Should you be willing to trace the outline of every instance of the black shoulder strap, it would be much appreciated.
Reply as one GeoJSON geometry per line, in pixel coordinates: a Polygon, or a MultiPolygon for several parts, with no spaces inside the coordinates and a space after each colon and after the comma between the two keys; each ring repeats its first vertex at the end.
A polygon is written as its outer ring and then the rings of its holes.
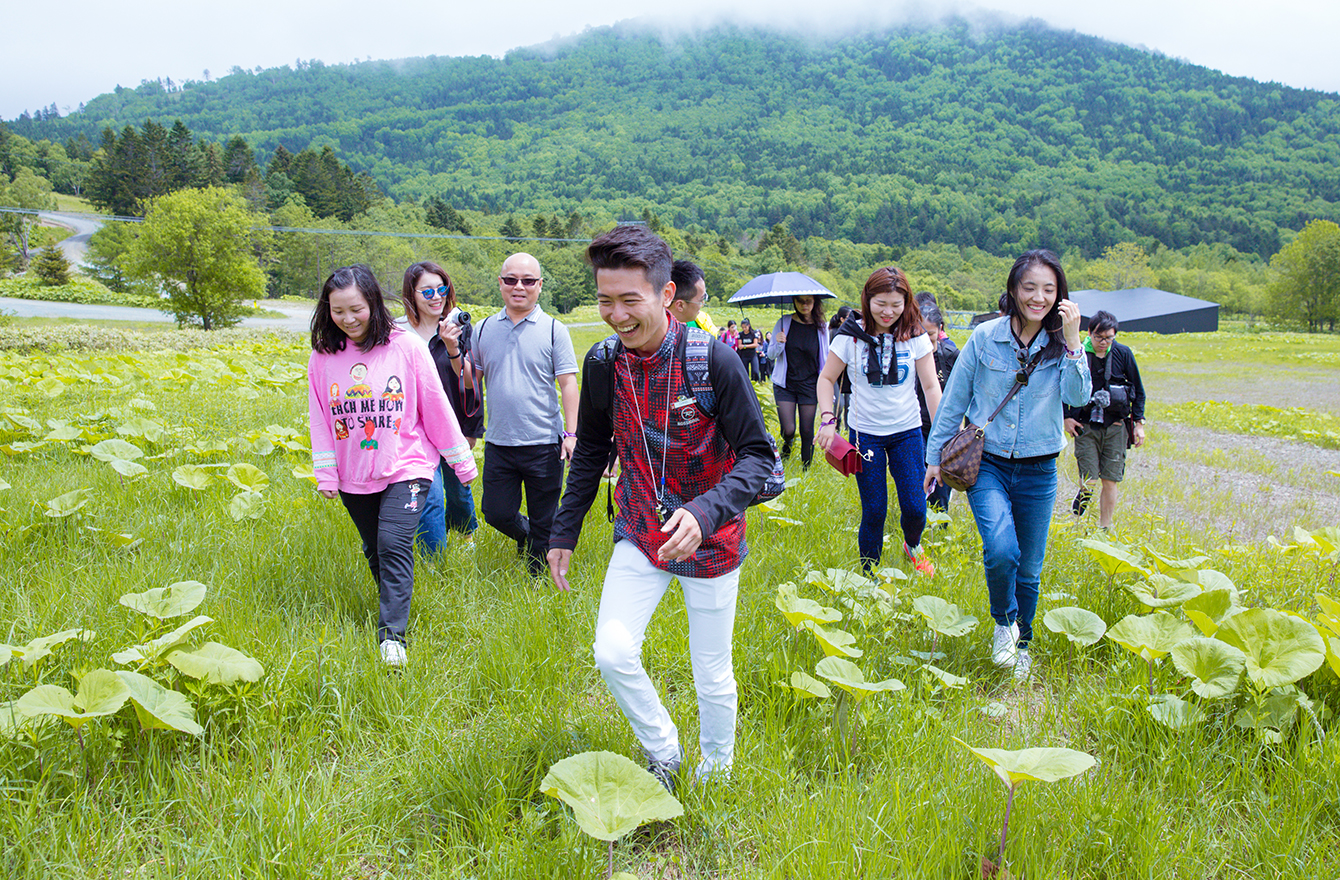
{"type": "Polygon", "coordinates": [[[1115,350],[1115,342],[1104,359],[1105,363],[1104,374],[1104,388],[1110,388],[1111,384],[1113,365],[1115,350]]]}

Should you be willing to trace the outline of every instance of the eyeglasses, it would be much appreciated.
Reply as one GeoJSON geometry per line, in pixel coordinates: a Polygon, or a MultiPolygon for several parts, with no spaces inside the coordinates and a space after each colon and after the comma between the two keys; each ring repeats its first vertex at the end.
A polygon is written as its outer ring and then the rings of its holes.
{"type": "Polygon", "coordinates": [[[446,285],[435,287],[428,287],[415,291],[428,300],[444,298],[450,293],[450,288],[446,285]]]}
{"type": "Polygon", "coordinates": [[[1116,333],[1112,332],[1113,333],[1095,335],[1091,333],[1091,339],[1095,342],[1110,342],[1115,339],[1116,333]]]}
{"type": "Polygon", "coordinates": [[[531,277],[500,276],[500,280],[503,285],[507,287],[515,287],[518,283],[528,289],[535,287],[543,279],[531,277]]]}

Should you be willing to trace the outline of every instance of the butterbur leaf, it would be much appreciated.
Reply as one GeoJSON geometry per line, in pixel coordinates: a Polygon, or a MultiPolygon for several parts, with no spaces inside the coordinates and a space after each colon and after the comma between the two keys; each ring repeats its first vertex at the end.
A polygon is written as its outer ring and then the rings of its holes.
{"type": "Polygon", "coordinates": [[[259,493],[269,487],[269,477],[262,471],[249,463],[238,463],[231,466],[226,473],[227,480],[242,491],[259,493]]]}
{"type": "Polygon", "coordinates": [[[1113,625],[1106,633],[1106,637],[1147,661],[1157,660],[1168,654],[1176,644],[1194,635],[1194,631],[1184,622],[1165,612],[1160,611],[1147,615],[1130,615],[1113,625]]]}
{"type": "Polygon", "coordinates": [[[137,645],[112,655],[112,659],[116,662],[125,665],[155,658],[182,644],[192,631],[214,621],[209,616],[200,615],[163,636],[143,644],[137,645]]]}
{"type": "Polygon", "coordinates": [[[1223,588],[1207,589],[1182,604],[1182,611],[1205,636],[1213,636],[1222,622],[1240,609],[1236,605],[1231,591],[1223,588]]]}
{"type": "Polygon", "coordinates": [[[172,473],[172,478],[174,482],[186,488],[199,491],[205,489],[212,482],[213,478],[205,469],[195,465],[184,465],[175,469],[172,473]]]}
{"type": "Polygon", "coordinates": [[[1205,719],[1204,711],[1198,706],[1171,695],[1162,695],[1149,703],[1147,708],[1151,716],[1159,723],[1173,730],[1180,730],[1200,723],[1205,719]]]}
{"type": "Polygon", "coordinates": [[[858,703],[875,693],[905,690],[905,685],[897,679],[888,679],[877,682],[867,682],[858,666],[843,658],[829,655],[816,665],[816,673],[846,691],[858,703]]]}
{"type": "Polygon", "coordinates": [[[1326,647],[1326,662],[1330,669],[1338,676],[1340,676],[1340,636],[1323,635],[1323,640],[1326,647]]]}
{"type": "Polygon", "coordinates": [[[129,696],[128,688],[115,673],[104,669],[94,669],[81,678],[77,694],[72,695],[64,688],[53,685],[39,685],[21,696],[17,702],[18,708],[29,716],[48,715],[61,718],[77,730],[90,719],[113,714],[124,705],[129,696]]]}
{"type": "Polygon", "coordinates": [[[230,685],[240,681],[257,682],[264,673],[264,667],[256,660],[234,649],[215,642],[208,642],[193,651],[178,650],[167,654],[167,662],[186,675],[210,683],[230,685]]]}
{"type": "Polygon", "coordinates": [[[1055,782],[1084,772],[1096,765],[1096,761],[1090,754],[1067,748],[1033,748],[1018,750],[1007,750],[973,747],[955,736],[955,741],[961,744],[989,766],[1008,788],[1013,788],[1025,781],[1055,782]]]}
{"type": "Polygon", "coordinates": [[[82,437],[83,433],[81,429],[67,422],[52,420],[47,423],[51,426],[51,431],[41,439],[46,441],[63,442],[73,441],[82,437]]]}
{"type": "Polygon", "coordinates": [[[1139,559],[1119,545],[1091,539],[1082,539],[1078,543],[1090,553],[1104,572],[1110,576],[1126,573],[1133,573],[1148,575],[1149,571],[1141,565],[1139,559]]]}
{"type": "Polygon", "coordinates": [[[790,687],[803,696],[821,699],[828,699],[831,695],[831,691],[826,685],[802,671],[795,671],[790,678],[790,687]]]}
{"type": "Polygon", "coordinates": [[[775,606],[793,627],[800,628],[806,619],[821,623],[833,623],[842,620],[842,613],[836,609],[822,605],[816,601],[784,592],[780,588],[775,599],[775,606]]]}
{"type": "Polygon", "coordinates": [[[154,588],[141,593],[128,593],[120,596],[119,603],[138,612],[160,619],[168,619],[184,615],[192,611],[201,604],[208,589],[205,584],[197,581],[181,581],[162,588],[154,588]]]}
{"type": "Polygon", "coordinates": [[[318,480],[311,465],[298,465],[293,468],[291,472],[294,478],[302,480],[306,480],[314,484],[318,483],[318,480]]]}
{"type": "Polygon", "coordinates": [[[931,595],[924,595],[915,598],[912,603],[914,609],[924,617],[930,629],[941,635],[949,637],[959,637],[972,631],[977,625],[979,619],[961,611],[957,605],[948,602],[939,596],[931,595]]]}
{"type": "Polygon", "coordinates": [[[1126,589],[1148,608],[1158,608],[1175,607],[1200,594],[1201,588],[1197,585],[1156,573],[1151,573],[1147,580],[1124,585],[1126,589]]]}
{"type": "Polygon", "coordinates": [[[142,437],[152,443],[160,443],[166,435],[166,429],[164,425],[154,420],[141,416],[136,416],[126,421],[117,428],[117,433],[126,436],[142,437]]]}
{"type": "Polygon", "coordinates": [[[683,806],[651,774],[625,757],[606,751],[594,751],[572,756],[552,765],[540,785],[541,792],[568,803],[579,826],[589,835],[603,841],[616,841],[646,822],[671,820],[683,815],[683,806]]]}
{"type": "Polygon", "coordinates": [[[0,702],[0,736],[13,736],[27,727],[28,722],[32,717],[18,705],[18,700],[13,701],[0,702]]]}
{"type": "Polygon", "coordinates": [[[12,652],[16,653],[22,660],[26,668],[33,664],[51,654],[52,649],[66,642],[76,639],[87,641],[93,637],[94,632],[75,628],[62,631],[46,636],[31,640],[27,645],[16,648],[10,646],[12,652]]]}
{"type": "Polygon", "coordinates": [[[801,625],[813,633],[821,648],[827,656],[841,656],[857,658],[863,655],[863,651],[855,647],[856,637],[850,633],[843,630],[825,628],[811,620],[804,620],[801,625]]]}
{"type": "Polygon", "coordinates": [[[60,379],[54,376],[49,376],[39,381],[36,385],[37,389],[46,397],[50,399],[59,396],[65,392],[67,386],[60,379]]]}
{"type": "Polygon", "coordinates": [[[118,473],[124,477],[129,478],[135,478],[148,473],[148,469],[137,462],[119,459],[115,459],[110,462],[111,467],[118,473]]]}
{"type": "Polygon", "coordinates": [[[47,517],[62,518],[67,517],[82,509],[90,500],[92,493],[92,489],[86,488],[80,488],[47,500],[44,505],[48,508],[44,512],[47,517]]]}
{"type": "Polygon", "coordinates": [[[1237,690],[1245,665],[1246,659],[1242,651],[1226,642],[1209,638],[1198,637],[1185,640],[1175,645],[1170,653],[1174,664],[1180,672],[1193,680],[1192,690],[1202,698],[1213,699],[1228,696],[1237,690]]]}
{"type": "Polygon", "coordinates": [[[1085,647],[1091,646],[1101,640],[1106,630],[1105,622],[1096,614],[1084,608],[1068,606],[1049,610],[1044,616],[1043,623],[1052,632],[1064,635],[1073,644],[1085,647]]]}
{"type": "Polygon", "coordinates": [[[805,582],[814,583],[831,592],[839,593],[871,588],[876,586],[874,581],[858,573],[847,570],[830,568],[821,573],[812,571],[807,574],[805,582]]]}
{"type": "Polygon", "coordinates": [[[1291,684],[1311,674],[1325,662],[1326,646],[1316,628],[1305,620],[1270,609],[1253,608],[1234,615],[1223,622],[1216,633],[1216,637],[1240,649],[1246,656],[1246,672],[1249,679],[1259,689],[1291,684]]]}
{"type": "Polygon", "coordinates": [[[183,694],[167,689],[152,679],[135,672],[122,671],[117,674],[125,685],[142,729],[173,729],[196,736],[202,735],[204,731],[197,721],[194,709],[183,694]]]}
{"type": "Polygon", "coordinates": [[[968,683],[968,679],[948,672],[928,663],[927,665],[922,668],[940,682],[945,688],[956,689],[961,688],[968,683]]]}
{"type": "Polygon", "coordinates": [[[110,462],[118,459],[128,461],[133,461],[142,457],[144,453],[140,448],[120,438],[114,438],[103,441],[89,448],[88,452],[95,458],[101,461],[110,462]]]}
{"type": "Polygon", "coordinates": [[[15,425],[34,433],[41,430],[41,425],[35,419],[17,412],[6,412],[2,414],[15,425]]]}
{"type": "Polygon", "coordinates": [[[1174,570],[1193,570],[1208,560],[1207,556],[1199,555],[1185,559],[1175,559],[1167,557],[1161,554],[1148,544],[1143,544],[1142,548],[1149,557],[1154,561],[1157,568],[1166,572],[1174,570]]]}
{"type": "Polygon", "coordinates": [[[243,491],[233,497],[229,503],[228,510],[230,517],[236,522],[248,519],[259,520],[264,514],[264,496],[257,492],[243,491]]]}

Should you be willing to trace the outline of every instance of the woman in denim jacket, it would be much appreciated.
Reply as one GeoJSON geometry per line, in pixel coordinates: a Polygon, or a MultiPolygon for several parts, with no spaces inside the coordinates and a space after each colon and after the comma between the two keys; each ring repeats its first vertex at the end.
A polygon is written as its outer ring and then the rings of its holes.
{"type": "Polygon", "coordinates": [[[928,495],[940,479],[940,448],[959,429],[964,419],[985,427],[984,453],[977,482],[967,492],[983,545],[985,574],[995,627],[991,657],[998,666],[1014,668],[1016,678],[1027,678],[1032,661],[1028,652],[1056,489],[1056,458],[1064,446],[1061,404],[1086,404],[1091,390],[1088,366],[1079,338],[1080,311],[1069,298],[1065,275],[1055,254],[1039,249],[1020,256],[1009,273],[1004,316],[982,324],[968,340],[951,375],[927,442],[925,488],[928,495]],[[1024,385],[988,426],[985,422],[1030,364],[1034,366],[1024,385]]]}

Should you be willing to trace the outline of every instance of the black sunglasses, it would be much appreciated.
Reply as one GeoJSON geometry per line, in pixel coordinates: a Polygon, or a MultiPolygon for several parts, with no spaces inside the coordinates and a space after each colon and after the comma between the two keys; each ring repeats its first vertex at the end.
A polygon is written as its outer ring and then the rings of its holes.
{"type": "Polygon", "coordinates": [[[1016,349],[1016,355],[1020,368],[1016,374],[1015,381],[1020,385],[1026,387],[1029,383],[1029,378],[1032,371],[1040,361],[1042,353],[1040,349],[1030,361],[1026,351],[1021,349],[1016,349]]]}
{"type": "Polygon", "coordinates": [[[528,289],[533,287],[542,280],[540,278],[526,277],[519,278],[515,276],[500,276],[500,280],[504,286],[510,287],[514,287],[519,283],[524,287],[528,289]]]}

